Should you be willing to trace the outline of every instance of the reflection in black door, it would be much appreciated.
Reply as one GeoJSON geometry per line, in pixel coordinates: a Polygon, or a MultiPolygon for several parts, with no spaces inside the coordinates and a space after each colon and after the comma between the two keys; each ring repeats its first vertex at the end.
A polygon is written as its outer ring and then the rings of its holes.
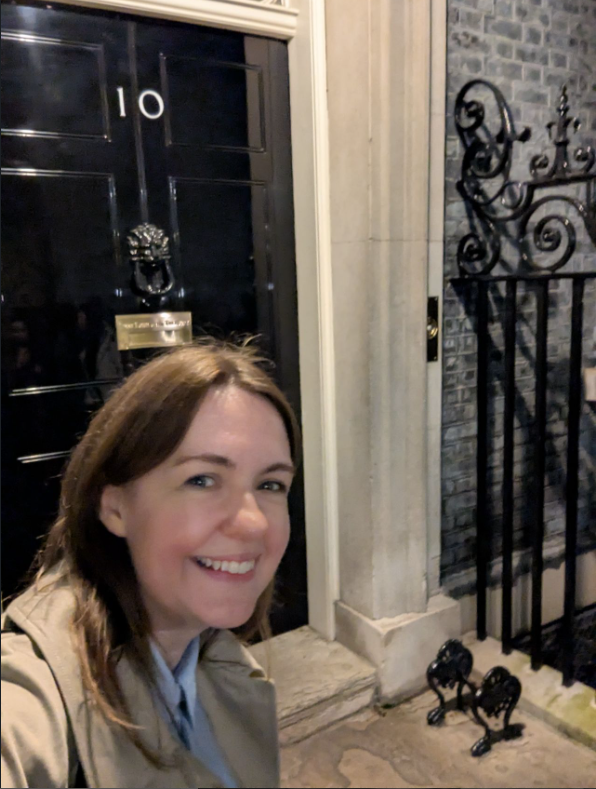
{"type": "MultiPolygon", "coordinates": [[[[22,3],[2,3],[2,593],[15,591],[57,507],[58,477],[72,445],[115,384],[148,353],[119,353],[115,341],[114,316],[150,309],[133,293],[127,236],[139,223],[150,222],[169,236],[174,286],[160,302],[160,308],[192,312],[194,336],[256,333],[275,364],[281,386],[299,411],[296,298],[291,179],[287,51],[280,42],[194,26],[22,3]]],[[[293,536],[280,576],[279,608],[273,616],[277,633],[307,621],[303,497],[300,479],[291,499],[293,536]]]]}

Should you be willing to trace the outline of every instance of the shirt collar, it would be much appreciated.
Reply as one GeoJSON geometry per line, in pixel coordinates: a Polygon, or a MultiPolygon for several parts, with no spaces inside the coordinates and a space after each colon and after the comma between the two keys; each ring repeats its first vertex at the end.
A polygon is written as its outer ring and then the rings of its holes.
{"type": "Polygon", "coordinates": [[[150,645],[156,668],[156,679],[160,693],[172,714],[175,715],[181,700],[183,690],[185,695],[189,713],[194,725],[194,719],[196,695],[196,672],[199,654],[200,642],[200,635],[191,640],[173,671],[169,668],[157,644],[151,639],[150,645]]]}

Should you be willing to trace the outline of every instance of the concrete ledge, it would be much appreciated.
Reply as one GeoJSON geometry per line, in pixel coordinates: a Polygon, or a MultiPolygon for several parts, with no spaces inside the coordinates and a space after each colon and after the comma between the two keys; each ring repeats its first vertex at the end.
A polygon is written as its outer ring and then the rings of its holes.
{"type": "Polygon", "coordinates": [[[373,666],[338,643],[326,641],[307,626],[273,638],[269,642],[252,647],[251,651],[256,660],[266,669],[276,685],[278,717],[281,744],[297,742],[322,729],[371,705],[374,698],[376,683],[376,673],[373,666]]]}
{"type": "Polygon", "coordinates": [[[426,668],[435,657],[439,647],[448,639],[461,637],[461,625],[460,608],[458,602],[442,595],[436,595],[428,600],[427,612],[401,615],[397,617],[372,620],[341,602],[336,603],[337,638],[343,644],[372,663],[377,669],[379,682],[378,693],[380,700],[384,702],[396,703],[421,691],[426,686],[426,668]]]}
{"type": "Polygon", "coordinates": [[[504,666],[519,678],[522,684],[522,694],[519,704],[520,708],[543,720],[555,728],[596,751],[596,691],[578,682],[568,688],[562,685],[562,673],[544,665],[538,672],[531,669],[529,655],[514,650],[510,655],[503,655],[500,642],[490,637],[483,641],[477,641],[474,633],[465,635],[464,642],[472,652],[474,657],[473,677],[477,682],[488,670],[496,665],[504,666]]]}

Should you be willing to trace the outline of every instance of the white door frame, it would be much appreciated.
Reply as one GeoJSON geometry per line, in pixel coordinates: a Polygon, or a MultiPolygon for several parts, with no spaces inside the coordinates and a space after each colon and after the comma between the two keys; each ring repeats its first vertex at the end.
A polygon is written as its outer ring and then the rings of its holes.
{"type": "Polygon", "coordinates": [[[442,312],[443,307],[445,164],[447,21],[447,0],[431,0],[431,76],[430,121],[429,200],[428,295],[439,297],[439,346],[438,361],[427,363],[427,536],[428,542],[427,583],[429,597],[440,592],[441,520],[441,455],[442,433],[442,364],[443,329],[442,312]]]}
{"type": "Polygon", "coordinates": [[[311,627],[330,640],[335,637],[334,603],[339,597],[339,573],[335,393],[329,190],[325,7],[321,0],[293,0],[276,3],[271,0],[60,0],[67,4],[168,19],[288,40],[291,111],[292,147],[302,412],[304,439],[304,462],[309,622],[311,627]]]}

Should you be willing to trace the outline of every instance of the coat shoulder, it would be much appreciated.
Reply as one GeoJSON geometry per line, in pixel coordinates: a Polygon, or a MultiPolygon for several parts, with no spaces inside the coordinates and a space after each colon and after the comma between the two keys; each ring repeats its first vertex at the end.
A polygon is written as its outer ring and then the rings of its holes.
{"type": "Polygon", "coordinates": [[[27,634],[11,627],[9,622],[4,622],[1,640],[1,689],[2,697],[1,760],[2,786],[67,786],[76,756],[64,703],[52,671],[41,653],[27,634]]]}

